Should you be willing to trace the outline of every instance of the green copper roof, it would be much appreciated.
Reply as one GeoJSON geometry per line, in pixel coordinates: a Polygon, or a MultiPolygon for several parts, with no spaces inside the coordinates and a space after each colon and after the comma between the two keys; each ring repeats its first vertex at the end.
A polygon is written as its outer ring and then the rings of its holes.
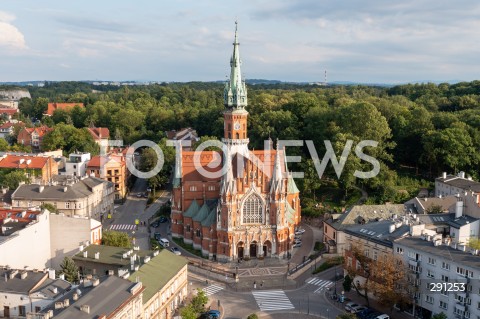
{"type": "Polygon", "coordinates": [[[201,223],[202,226],[209,227],[215,223],[216,223],[216,208],[214,207],[210,212],[208,215],[201,223]]]}
{"type": "Polygon", "coordinates": [[[287,220],[290,224],[294,224],[295,220],[295,216],[296,212],[291,206],[287,200],[286,206],[287,210],[286,211],[286,216],[287,220]]]}
{"type": "Polygon", "coordinates": [[[231,69],[230,76],[229,80],[226,82],[224,90],[224,105],[229,108],[244,108],[247,104],[247,92],[245,83],[242,78],[241,69],[241,63],[239,51],[239,47],[237,29],[237,22],[235,22],[235,36],[233,45],[234,47],[232,56],[230,62],[231,69]]]}
{"type": "Polygon", "coordinates": [[[191,218],[196,215],[200,208],[200,207],[195,199],[194,199],[187,210],[183,213],[184,218],[185,217],[189,217],[191,218]]]}
{"type": "Polygon", "coordinates": [[[199,212],[192,218],[194,222],[195,221],[200,222],[206,218],[207,217],[210,210],[207,204],[208,203],[204,203],[199,212]]]}
{"type": "Polygon", "coordinates": [[[289,176],[287,184],[287,188],[288,194],[292,194],[299,193],[299,189],[297,188],[296,184],[291,176],[290,178],[289,176]]]}
{"type": "Polygon", "coordinates": [[[137,278],[141,281],[144,287],[146,287],[143,293],[143,303],[145,304],[173,278],[188,262],[185,258],[176,255],[165,249],[160,251],[158,255],[154,257],[147,263],[141,266],[138,271],[134,272],[128,279],[133,282],[136,282],[137,278]]]}

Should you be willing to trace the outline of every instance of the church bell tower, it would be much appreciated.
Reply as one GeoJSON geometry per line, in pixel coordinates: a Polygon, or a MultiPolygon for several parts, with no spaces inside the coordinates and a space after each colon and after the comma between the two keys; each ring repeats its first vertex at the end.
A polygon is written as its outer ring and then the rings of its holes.
{"type": "Polygon", "coordinates": [[[244,109],[247,105],[247,89],[241,73],[241,63],[239,49],[237,22],[236,22],[232,56],[230,60],[230,77],[225,84],[224,93],[224,104],[225,108],[224,115],[224,136],[222,140],[225,145],[228,149],[228,153],[232,156],[239,153],[248,158],[248,144],[249,140],[247,136],[247,124],[248,112],[244,109]]]}

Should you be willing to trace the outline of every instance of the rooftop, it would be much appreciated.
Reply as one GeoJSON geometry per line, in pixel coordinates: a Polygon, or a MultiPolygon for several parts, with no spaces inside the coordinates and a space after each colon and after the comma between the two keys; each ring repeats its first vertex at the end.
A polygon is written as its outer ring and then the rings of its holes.
{"type": "Polygon", "coordinates": [[[131,262],[129,257],[134,256],[142,258],[141,263],[146,256],[152,256],[154,252],[149,250],[134,250],[126,248],[117,247],[100,245],[90,245],[81,252],[77,253],[73,258],[75,260],[82,261],[86,261],[99,263],[111,265],[124,266],[129,266],[131,262]],[[95,259],[95,254],[99,252],[98,259],[95,259]],[[87,257],[84,257],[84,252],[87,252],[87,257]]]}
{"type": "Polygon", "coordinates": [[[12,269],[1,268],[0,271],[0,277],[2,278],[0,281],[0,292],[7,292],[23,294],[28,294],[31,292],[48,278],[48,273],[41,272],[27,271],[26,272],[26,277],[22,279],[21,273],[26,271],[20,270],[12,269]]]}
{"type": "Polygon", "coordinates": [[[21,155],[17,155],[7,154],[0,158],[0,168],[33,169],[40,169],[44,168],[47,164],[50,157],[46,156],[39,156],[21,155]]]}
{"type": "Polygon", "coordinates": [[[61,185],[60,183],[55,185],[40,185],[36,184],[24,185],[20,185],[12,195],[12,200],[24,199],[35,200],[39,200],[43,199],[48,200],[68,200],[84,198],[92,194],[92,188],[99,185],[106,183],[113,187],[112,183],[104,181],[95,177],[87,177],[71,184],[61,185]]]}
{"type": "Polygon", "coordinates": [[[398,217],[405,215],[406,210],[404,204],[387,204],[383,205],[358,205],[354,206],[348,211],[342,214],[339,214],[337,218],[330,219],[325,222],[333,227],[338,230],[342,230],[348,226],[358,224],[365,224],[372,221],[376,221],[390,219],[395,215],[400,216],[398,217]]]}
{"type": "Polygon", "coordinates": [[[476,269],[480,269],[480,256],[475,256],[470,253],[455,249],[447,245],[441,245],[435,246],[433,242],[424,240],[420,237],[411,237],[409,236],[395,241],[395,243],[403,246],[408,247],[431,254],[437,256],[441,257],[446,260],[454,261],[455,263],[464,265],[476,269]]]}
{"type": "Polygon", "coordinates": [[[108,139],[110,135],[109,129],[108,128],[100,127],[89,127],[88,130],[94,139],[95,140],[104,139],[108,139]]]}
{"type": "Polygon", "coordinates": [[[152,258],[149,262],[141,266],[139,270],[133,273],[129,278],[133,283],[138,280],[146,285],[143,295],[143,299],[144,303],[151,299],[152,296],[159,291],[189,262],[185,258],[176,255],[167,250],[162,250],[157,256],[152,258]]]}
{"type": "Polygon", "coordinates": [[[361,225],[352,225],[344,229],[345,233],[349,234],[375,242],[388,247],[393,247],[393,241],[404,236],[408,234],[410,229],[410,226],[403,223],[398,223],[394,224],[392,220],[383,220],[376,222],[371,222],[367,224],[361,225]],[[390,233],[390,227],[393,225],[397,225],[393,227],[393,232],[390,233]]]}
{"type": "Polygon", "coordinates": [[[103,315],[109,316],[119,309],[133,297],[142,292],[143,288],[140,283],[136,283],[114,276],[109,276],[104,278],[96,287],[80,287],[71,291],[64,299],[69,299],[69,307],[56,309],[54,304],[41,312],[45,313],[52,309],[54,313],[54,318],[63,319],[95,319],[99,318],[103,315]],[[86,305],[89,306],[89,313],[81,310],[81,307],[86,305]],[[74,300],[73,295],[77,294],[79,300],[74,300]]]}
{"type": "Polygon", "coordinates": [[[406,203],[414,204],[414,207],[411,208],[417,210],[420,206],[424,211],[429,211],[435,207],[440,207],[443,212],[447,212],[453,210],[455,207],[457,200],[456,196],[450,195],[452,196],[438,197],[432,197],[420,198],[416,197],[406,203]]]}
{"type": "Polygon", "coordinates": [[[459,173],[460,176],[452,175],[448,175],[437,178],[435,180],[444,183],[448,185],[462,189],[466,191],[480,192],[480,182],[474,181],[470,178],[464,178],[462,173],[459,173]]]}

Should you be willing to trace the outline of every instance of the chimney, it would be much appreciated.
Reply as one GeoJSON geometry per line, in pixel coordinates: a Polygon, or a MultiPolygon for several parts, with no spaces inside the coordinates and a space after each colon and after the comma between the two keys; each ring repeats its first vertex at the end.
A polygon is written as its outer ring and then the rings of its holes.
{"type": "Polygon", "coordinates": [[[22,278],[20,279],[24,279],[28,276],[28,272],[25,270],[24,269],[21,273],[20,277],[22,278]]]}
{"type": "Polygon", "coordinates": [[[73,295],[73,300],[76,301],[77,301],[79,297],[77,293],[75,292],[73,295]]]}
{"type": "Polygon", "coordinates": [[[98,278],[97,278],[93,280],[92,286],[94,287],[98,286],[100,282],[98,278]]]}
{"type": "Polygon", "coordinates": [[[18,272],[18,270],[14,269],[15,270],[11,270],[9,274],[9,279],[13,279],[16,275],[18,272]]]}
{"type": "Polygon", "coordinates": [[[455,211],[455,218],[460,218],[463,214],[463,201],[459,200],[456,202],[455,211]]]}
{"type": "Polygon", "coordinates": [[[64,307],[68,307],[70,304],[68,297],[67,299],[66,299],[63,301],[64,307]]]}
{"type": "Polygon", "coordinates": [[[54,280],[56,278],[55,274],[55,270],[53,269],[48,269],[48,276],[49,278],[54,280]]]}
{"type": "Polygon", "coordinates": [[[96,252],[94,256],[95,259],[99,259],[100,256],[100,252],[96,252]]]}
{"type": "Polygon", "coordinates": [[[81,307],[80,305],[80,310],[88,314],[90,313],[90,306],[88,305],[82,305],[81,307]]]}
{"type": "Polygon", "coordinates": [[[442,173],[442,178],[445,179],[447,178],[447,173],[445,172],[442,173]]]}
{"type": "Polygon", "coordinates": [[[463,171],[459,172],[458,177],[463,178],[461,179],[465,179],[465,173],[466,172],[463,171]]]}
{"type": "Polygon", "coordinates": [[[65,273],[64,275],[63,273],[59,275],[59,279],[64,280],[65,280],[65,273]]]}
{"type": "Polygon", "coordinates": [[[87,258],[88,256],[88,251],[83,251],[83,258],[87,258]]]}
{"type": "Polygon", "coordinates": [[[56,294],[58,293],[58,288],[57,287],[53,287],[52,290],[53,293],[56,294]]]}
{"type": "Polygon", "coordinates": [[[68,189],[67,186],[64,186],[63,188],[63,192],[67,192],[68,189]]]}

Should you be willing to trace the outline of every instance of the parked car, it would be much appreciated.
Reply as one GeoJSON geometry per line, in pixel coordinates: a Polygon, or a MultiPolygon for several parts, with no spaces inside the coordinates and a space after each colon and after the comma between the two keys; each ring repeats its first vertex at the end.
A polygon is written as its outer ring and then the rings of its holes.
{"type": "Polygon", "coordinates": [[[366,319],[376,319],[380,314],[381,316],[381,313],[376,311],[374,311],[368,315],[363,318],[366,319]]]}
{"type": "Polygon", "coordinates": [[[293,243],[295,244],[291,247],[296,248],[301,247],[302,243],[300,242],[296,242],[298,243],[293,243]]]}
{"type": "Polygon", "coordinates": [[[143,196],[143,198],[148,198],[148,193],[145,193],[141,196],[143,196]]]}
{"type": "Polygon", "coordinates": [[[220,311],[216,310],[209,310],[209,311],[204,313],[203,315],[206,315],[205,319],[206,318],[212,319],[216,319],[220,318],[220,311]]]}
{"type": "Polygon", "coordinates": [[[357,317],[362,319],[366,319],[366,317],[370,315],[371,314],[375,313],[376,312],[372,309],[366,309],[364,310],[356,313],[356,315],[357,317]]]}
{"type": "Polygon", "coordinates": [[[142,196],[142,194],[141,193],[137,193],[136,197],[139,198],[143,197],[142,196]]]}
{"type": "Polygon", "coordinates": [[[157,232],[155,232],[154,235],[154,237],[157,241],[161,239],[162,238],[161,233],[157,232]]]}
{"type": "Polygon", "coordinates": [[[168,222],[168,218],[167,218],[163,216],[162,215],[158,221],[159,223],[163,223],[168,222]]]}
{"type": "Polygon", "coordinates": [[[152,223],[149,225],[153,228],[155,228],[159,227],[159,221],[156,221],[152,223]]]}
{"type": "Polygon", "coordinates": [[[351,308],[350,312],[353,313],[357,313],[362,311],[368,309],[368,307],[360,305],[356,305],[358,306],[352,307],[351,308]]]}
{"type": "Polygon", "coordinates": [[[377,319],[390,319],[389,315],[385,314],[382,314],[376,317],[374,318],[377,319]]]}
{"type": "Polygon", "coordinates": [[[295,238],[294,243],[301,243],[302,242],[301,239],[296,239],[295,238]]]}
{"type": "Polygon", "coordinates": [[[181,255],[181,251],[176,247],[173,247],[169,250],[172,250],[170,251],[176,255],[181,255]]]}
{"type": "Polygon", "coordinates": [[[354,307],[358,306],[358,304],[354,302],[349,302],[344,306],[346,307],[344,307],[347,312],[351,312],[351,308],[354,307]]]}
{"type": "Polygon", "coordinates": [[[295,235],[302,235],[305,231],[305,229],[297,228],[295,231],[295,235]]]}

